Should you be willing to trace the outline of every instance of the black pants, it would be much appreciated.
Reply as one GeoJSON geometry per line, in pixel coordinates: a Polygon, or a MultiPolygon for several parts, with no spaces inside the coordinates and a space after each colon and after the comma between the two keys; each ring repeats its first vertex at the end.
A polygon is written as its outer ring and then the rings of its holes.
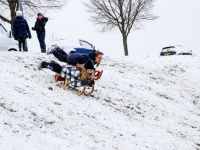
{"type": "Polygon", "coordinates": [[[67,53],[62,50],[61,50],[58,48],[59,49],[55,50],[52,52],[55,57],[60,61],[63,62],[67,62],[67,57],[68,57],[67,53]]]}
{"type": "Polygon", "coordinates": [[[60,74],[62,70],[62,66],[60,66],[57,62],[53,61],[52,60],[49,64],[48,62],[49,68],[50,69],[55,72],[60,74]]]}
{"type": "Polygon", "coordinates": [[[23,49],[25,51],[26,51],[25,44],[25,39],[27,38],[19,38],[19,51],[23,50],[22,49],[21,50],[21,45],[23,45],[23,49]]]}

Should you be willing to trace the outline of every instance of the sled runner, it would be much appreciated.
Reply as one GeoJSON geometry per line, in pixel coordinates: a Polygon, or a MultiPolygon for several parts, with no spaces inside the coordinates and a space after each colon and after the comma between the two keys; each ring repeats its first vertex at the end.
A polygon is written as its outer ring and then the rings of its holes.
{"type": "MultiPolygon", "coordinates": [[[[64,89],[65,90],[69,91],[74,90],[78,92],[77,95],[79,96],[83,94],[86,96],[87,96],[91,95],[94,90],[94,84],[90,86],[88,85],[84,85],[84,86],[79,88],[79,89],[73,87],[69,85],[70,80],[68,79],[64,79],[60,77],[60,74],[56,73],[55,77],[55,83],[57,83],[56,86],[57,86],[64,89]],[[61,83],[58,83],[59,82],[61,83]]],[[[54,82],[50,82],[53,83],[54,83],[54,82]]]]}

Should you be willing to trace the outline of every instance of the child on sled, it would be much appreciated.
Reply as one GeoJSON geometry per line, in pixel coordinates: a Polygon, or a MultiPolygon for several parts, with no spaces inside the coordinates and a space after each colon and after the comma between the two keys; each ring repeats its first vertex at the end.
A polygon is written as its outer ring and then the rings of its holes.
{"type": "Polygon", "coordinates": [[[80,87],[86,85],[92,86],[93,83],[94,85],[94,79],[93,79],[95,71],[94,64],[92,60],[88,60],[85,64],[77,64],[76,67],[69,65],[60,66],[58,63],[52,60],[52,61],[49,63],[45,61],[41,61],[38,66],[38,70],[40,70],[46,68],[51,70],[59,74],[61,78],[68,79],[70,80],[69,85],[70,85],[75,88],[76,87],[80,87]]]}

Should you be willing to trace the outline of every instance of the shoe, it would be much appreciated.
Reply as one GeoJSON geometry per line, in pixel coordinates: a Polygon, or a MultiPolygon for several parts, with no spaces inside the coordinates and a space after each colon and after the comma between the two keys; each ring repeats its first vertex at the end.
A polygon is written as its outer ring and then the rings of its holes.
{"type": "Polygon", "coordinates": [[[24,52],[28,52],[27,48],[26,46],[23,50],[24,52]]]}
{"type": "Polygon", "coordinates": [[[41,53],[46,53],[46,50],[41,49],[41,53]]]}
{"type": "Polygon", "coordinates": [[[53,45],[48,49],[46,54],[48,55],[53,53],[52,52],[58,48],[59,48],[57,44],[56,44],[54,45],[53,45]]]}
{"type": "Polygon", "coordinates": [[[40,61],[37,68],[39,69],[37,70],[40,70],[44,68],[48,68],[49,63],[48,63],[44,61],[40,61]]]}

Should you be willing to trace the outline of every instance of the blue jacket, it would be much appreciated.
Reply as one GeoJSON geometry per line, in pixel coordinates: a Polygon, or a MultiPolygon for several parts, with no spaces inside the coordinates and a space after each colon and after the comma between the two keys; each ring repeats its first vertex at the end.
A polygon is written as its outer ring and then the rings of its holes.
{"type": "Polygon", "coordinates": [[[77,62],[79,64],[84,64],[85,63],[90,59],[95,63],[93,64],[97,64],[95,62],[95,53],[94,55],[95,51],[95,50],[91,52],[87,55],[83,55],[75,53],[69,54],[67,58],[67,63],[70,65],[76,66],[77,62]]]}
{"type": "Polygon", "coordinates": [[[14,20],[13,23],[14,39],[16,40],[20,38],[29,38],[30,40],[31,36],[31,35],[27,21],[22,17],[17,16],[14,20]]]}

